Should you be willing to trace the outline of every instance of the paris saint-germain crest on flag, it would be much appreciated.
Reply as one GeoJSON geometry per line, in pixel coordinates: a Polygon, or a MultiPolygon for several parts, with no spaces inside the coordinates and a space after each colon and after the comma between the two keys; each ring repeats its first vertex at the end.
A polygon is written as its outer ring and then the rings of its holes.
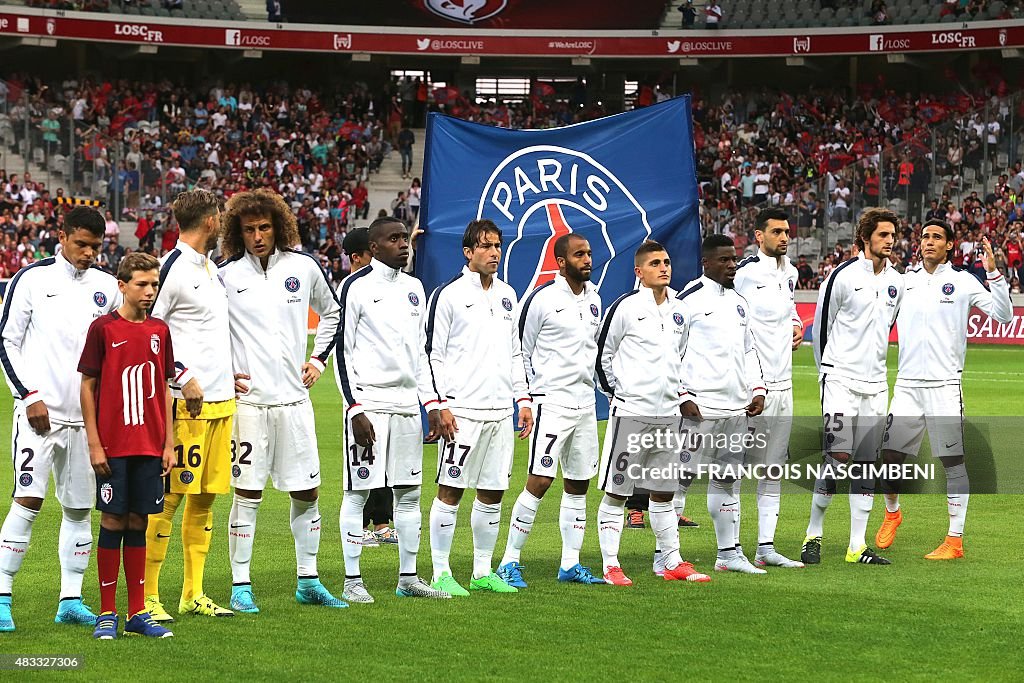
{"type": "Polygon", "coordinates": [[[700,275],[698,200],[689,96],[683,96],[654,106],[567,127],[547,130],[507,130],[432,114],[428,121],[421,223],[425,230],[416,259],[416,272],[429,292],[458,273],[462,263],[461,236],[470,220],[490,219],[503,231],[503,254],[498,276],[512,286],[521,300],[533,288],[553,279],[559,270],[552,250],[558,237],[573,232],[588,238],[593,254],[592,280],[606,306],[635,287],[634,252],[645,239],[659,240],[668,250],[674,263],[673,286],[678,288],[700,275]]]}

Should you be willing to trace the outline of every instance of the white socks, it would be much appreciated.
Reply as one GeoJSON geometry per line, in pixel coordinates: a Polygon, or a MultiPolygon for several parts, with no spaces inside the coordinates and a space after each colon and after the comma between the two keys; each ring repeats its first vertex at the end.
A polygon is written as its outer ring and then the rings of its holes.
{"type": "Polygon", "coordinates": [[[900,509],[899,498],[898,494],[884,494],[886,511],[890,513],[895,513],[900,509]]]}
{"type": "Polygon", "coordinates": [[[649,504],[649,517],[652,530],[657,540],[657,545],[661,552],[665,568],[671,570],[678,566],[681,562],[679,551],[679,536],[677,519],[672,501],[659,502],[651,500],[649,504]]]}
{"type": "Polygon", "coordinates": [[[757,483],[758,531],[758,546],[773,545],[777,526],[781,500],[781,481],[761,479],[757,483]]]}
{"type": "Polygon", "coordinates": [[[741,480],[738,479],[732,483],[732,490],[733,496],[736,501],[735,507],[734,540],[737,551],[742,552],[740,539],[741,517],[741,480]]]}
{"type": "Polygon", "coordinates": [[[420,545],[422,516],[420,508],[420,494],[421,490],[419,486],[393,488],[394,504],[394,520],[395,528],[398,534],[399,558],[399,571],[400,579],[405,577],[412,578],[417,575],[417,556],[420,545]]]}
{"type": "Polygon", "coordinates": [[[229,555],[233,585],[250,583],[250,567],[258,509],[263,498],[253,499],[245,498],[235,494],[229,516],[229,555]]]}
{"type": "Polygon", "coordinates": [[[968,475],[964,463],[946,469],[947,487],[947,505],[949,516],[949,536],[961,537],[963,534],[969,498],[969,482],[968,475]]]}
{"type": "Polygon", "coordinates": [[[562,540],[562,553],[560,565],[560,569],[567,570],[580,563],[580,553],[582,548],[587,520],[586,495],[579,495],[563,492],[559,515],[559,524],[562,540]]]}
{"type": "Polygon", "coordinates": [[[501,507],[500,503],[488,504],[482,502],[478,499],[474,499],[471,515],[471,524],[474,548],[473,578],[482,578],[492,573],[492,565],[493,553],[499,532],[501,507]]]}
{"type": "Polygon", "coordinates": [[[360,558],[362,549],[363,529],[363,510],[369,495],[369,490],[353,490],[344,492],[342,504],[339,517],[344,558],[346,581],[361,579],[360,558]]]}
{"type": "Polygon", "coordinates": [[[519,495],[513,507],[506,547],[500,566],[513,562],[519,562],[522,550],[531,531],[541,500],[533,495],[525,488],[519,495]]]}
{"type": "MultiPolygon", "coordinates": [[[[851,523],[849,548],[855,552],[866,546],[866,532],[868,521],[873,504],[874,495],[869,493],[858,493],[850,493],[850,505],[851,523]]],[[[852,482],[851,489],[855,486],[857,482],[852,482]]]]}
{"type": "Polygon", "coordinates": [[[624,510],[625,500],[617,500],[605,494],[602,499],[598,509],[598,521],[599,527],[598,531],[599,541],[605,573],[609,567],[620,567],[618,556],[624,520],[624,510]]]}
{"type": "Polygon", "coordinates": [[[433,580],[437,581],[443,573],[451,574],[449,559],[456,524],[459,505],[449,505],[436,498],[432,502],[429,519],[431,552],[433,568],[433,580]]]}
{"type": "Polygon", "coordinates": [[[10,509],[0,531],[0,589],[0,595],[11,595],[14,576],[20,568],[29,544],[33,524],[39,512],[32,510],[12,501],[10,509]]]}
{"type": "Polygon", "coordinates": [[[318,507],[318,501],[305,501],[291,498],[290,513],[291,529],[295,545],[297,576],[301,578],[312,578],[317,576],[317,558],[321,536],[321,517],[318,507]]]}
{"type": "Polygon", "coordinates": [[[92,532],[90,516],[91,510],[64,507],[61,526],[60,525],[58,551],[61,570],[61,579],[60,598],[79,598],[82,594],[82,583],[92,549],[92,532]]]}
{"type": "MultiPolygon", "coordinates": [[[[825,513],[832,501],[835,489],[835,477],[827,476],[816,479],[812,500],[809,523],[805,535],[812,538],[823,536],[823,524],[825,513]]],[[[834,469],[838,463],[832,456],[824,456],[823,465],[834,469]]]]}
{"type": "Polygon", "coordinates": [[[708,485],[707,507],[712,520],[716,535],[719,558],[724,558],[732,555],[735,551],[738,501],[734,495],[732,483],[725,483],[712,479],[708,485]]]}

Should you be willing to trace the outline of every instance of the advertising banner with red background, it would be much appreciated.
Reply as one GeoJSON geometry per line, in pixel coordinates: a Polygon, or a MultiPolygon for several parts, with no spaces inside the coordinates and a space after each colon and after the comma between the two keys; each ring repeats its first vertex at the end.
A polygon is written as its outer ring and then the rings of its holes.
{"type": "MultiPolygon", "coordinates": [[[[1014,306],[1014,315],[1012,321],[1005,325],[998,322],[976,308],[971,309],[968,322],[968,343],[980,344],[1024,345],[1024,306],[1014,306]]],[[[811,341],[811,328],[817,303],[805,303],[797,302],[797,311],[805,326],[804,339],[811,341]]],[[[898,335],[898,330],[895,326],[890,334],[890,342],[897,343],[898,335]]]]}
{"type": "Polygon", "coordinates": [[[986,22],[978,27],[953,29],[946,24],[914,27],[901,30],[870,28],[840,28],[750,32],[674,31],[650,32],[559,30],[532,31],[454,30],[446,32],[428,28],[369,29],[365,27],[203,21],[201,25],[182,19],[16,9],[0,8],[0,35],[104,42],[248,50],[271,50],[428,55],[453,55],[574,57],[578,56],[642,58],[805,56],[845,54],[889,54],[913,52],[969,51],[1024,46],[1024,21],[986,22]]]}

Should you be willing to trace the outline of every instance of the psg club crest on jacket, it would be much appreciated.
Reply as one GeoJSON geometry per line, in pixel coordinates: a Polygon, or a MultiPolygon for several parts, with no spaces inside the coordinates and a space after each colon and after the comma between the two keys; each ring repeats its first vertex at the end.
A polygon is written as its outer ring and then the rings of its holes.
{"type": "Polygon", "coordinates": [[[294,277],[288,277],[285,281],[285,286],[286,290],[293,293],[299,290],[300,284],[299,278],[294,277]]]}
{"type": "Polygon", "coordinates": [[[745,312],[744,308],[740,305],[737,305],[736,309],[738,313],[741,318],[745,318],[745,312]]]}
{"type": "Polygon", "coordinates": [[[419,299],[416,293],[412,292],[409,292],[408,297],[410,303],[414,306],[419,306],[419,299]]]}
{"type": "Polygon", "coordinates": [[[113,495],[112,487],[110,483],[103,483],[100,488],[100,497],[103,503],[108,504],[112,501],[113,495]]]}
{"type": "Polygon", "coordinates": [[[155,355],[159,355],[160,351],[160,337],[156,334],[152,334],[150,338],[150,344],[151,350],[155,355]]]}
{"type": "Polygon", "coordinates": [[[795,288],[794,282],[791,278],[788,281],[788,286],[791,293],[793,292],[795,288]]]}
{"type": "Polygon", "coordinates": [[[528,291],[553,279],[558,269],[553,250],[557,238],[569,233],[578,233],[589,241],[593,254],[593,281],[598,290],[615,258],[627,258],[632,263],[632,252],[623,245],[643,243],[652,233],[646,212],[625,184],[595,158],[577,150],[551,145],[536,145],[518,150],[497,164],[480,196],[476,217],[493,219],[508,241],[501,277],[519,292],[528,291]],[[616,224],[614,232],[609,227],[609,216],[614,216],[616,224]]]}
{"type": "Polygon", "coordinates": [[[471,24],[485,20],[494,16],[504,10],[507,4],[507,0],[425,0],[424,4],[429,11],[446,19],[467,24],[471,24]]]}
{"type": "Polygon", "coordinates": [[[894,285],[890,285],[888,288],[888,295],[892,298],[896,298],[897,294],[897,289],[894,285]]]}
{"type": "Polygon", "coordinates": [[[591,304],[590,307],[590,311],[594,317],[598,317],[599,315],[599,310],[596,304],[591,304]]]}
{"type": "Polygon", "coordinates": [[[678,312],[673,314],[673,320],[677,326],[682,325],[683,323],[683,316],[679,313],[678,312]]]}
{"type": "Polygon", "coordinates": [[[954,285],[951,283],[945,283],[942,288],[942,293],[947,296],[951,295],[955,289],[954,285]]]}
{"type": "Polygon", "coordinates": [[[98,291],[94,293],[93,298],[94,303],[99,307],[105,306],[107,302],[107,296],[102,292],[98,291]]]}
{"type": "Polygon", "coordinates": [[[32,484],[33,478],[31,474],[27,472],[25,472],[20,475],[19,480],[19,484],[23,487],[27,487],[32,484]]]}
{"type": "Polygon", "coordinates": [[[502,301],[503,308],[507,311],[511,311],[513,307],[511,300],[505,296],[502,301]]]}

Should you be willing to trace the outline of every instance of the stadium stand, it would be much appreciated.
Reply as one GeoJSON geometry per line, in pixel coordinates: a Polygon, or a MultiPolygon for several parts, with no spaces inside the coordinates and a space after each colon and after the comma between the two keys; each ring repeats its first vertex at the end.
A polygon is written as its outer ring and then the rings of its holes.
{"type": "MultiPolygon", "coordinates": [[[[720,3],[722,16],[719,28],[737,30],[801,28],[840,26],[847,27],[981,21],[1020,18],[1023,4],[1017,0],[893,0],[887,3],[880,0],[730,0],[720,3]]],[[[685,28],[683,9],[687,6],[687,0],[672,0],[667,7],[661,26],[662,30],[685,28]]],[[[691,3],[696,12],[696,20],[691,28],[702,29],[707,28],[705,8],[710,4],[703,0],[691,3]]]]}
{"type": "Polygon", "coordinates": [[[10,2],[0,2],[0,4],[23,4],[31,7],[74,11],[107,12],[144,17],[167,17],[185,19],[196,19],[242,21],[248,18],[236,0],[26,0],[20,3],[10,2]]]}
{"type": "MultiPolygon", "coordinates": [[[[0,140],[42,162],[56,191],[11,169],[1,170],[0,232],[4,233],[0,275],[7,275],[52,252],[60,219],[59,197],[81,194],[104,198],[111,209],[110,252],[100,264],[113,268],[122,251],[114,217],[134,221],[142,248],[158,254],[174,245],[175,227],[164,219],[162,209],[178,191],[198,184],[228,196],[244,188],[271,187],[283,194],[297,211],[305,249],[319,252],[326,267],[340,277],[348,266],[338,247],[349,226],[369,215],[364,192],[388,154],[397,131],[386,129],[376,113],[389,111],[391,85],[372,92],[361,83],[328,92],[266,84],[231,83],[185,89],[163,82],[74,82],[43,84],[15,73],[5,81],[7,114],[0,116],[0,140]],[[31,94],[29,138],[25,139],[23,91],[31,94]]],[[[1019,288],[1024,220],[1024,174],[1020,162],[1019,126],[1020,96],[1007,94],[999,73],[980,74],[976,92],[902,94],[865,85],[852,100],[841,89],[814,89],[801,93],[731,91],[711,102],[697,95],[694,101],[695,137],[703,196],[702,224],[733,235],[740,246],[752,250],[752,218],[762,206],[781,205],[793,216],[795,255],[803,255],[800,287],[814,288],[832,267],[848,255],[857,211],[883,198],[905,219],[896,255],[901,267],[914,264],[921,220],[941,215],[954,221],[958,234],[956,265],[979,269],[980,235],[993,237],[1004,273],[1019,288]],[[937,151],[932,178],[931,150],[937,151]]],[[[508,127],[551,127],[605,115],[602,108],[536,96],[516,104],[475,101],[468,93],[435,95],[430,108],[483,123],[508,127]]],[[[664,97],[659,88],[644,85],[636,101],[640,107],[664,97]]],[[[389,212],[412,217],[407,197],[394,200],[389,212]]]]}

